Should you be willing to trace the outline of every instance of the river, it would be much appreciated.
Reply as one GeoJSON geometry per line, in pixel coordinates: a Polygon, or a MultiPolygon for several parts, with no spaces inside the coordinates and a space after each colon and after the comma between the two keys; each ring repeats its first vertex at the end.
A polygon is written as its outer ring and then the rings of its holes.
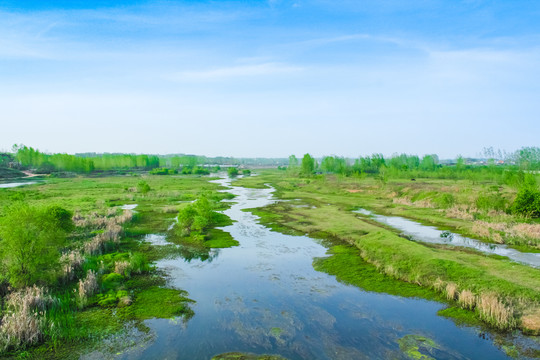
{"type": "MultiPolygon", "coordinates": [[[[494,336],[472,327],[458,326],[452,321],[435,314],[445,306],[437,302],[369,292],[339,282],[332,276],[313,270],[313,258],[326,256],[327,249],[315,240],[304,236],[291,236],[273,232],[258,223],[256,216],[242,210],[266,205],[272,202],[272,189],[253,189],[231,186],[229,179],[216,180],[236,195],[231,208],[225,212],[235,223],[222,229],[228,232],[241,244],[237,247],[215,250],[208,260],[175,258],[158,261],[157,266],[170,274],[170,285],[188,291],[190,298],[197,302],[191,306],[195,314],[187,323],[165,319],[155,319],[144,321],[149,330],[147,340],[113,357],[124,359],[208,359],[217,354],[235,351],[262,354],[278,354],[289,359],[408,359],[400,347],[399,339],[432,339],[436,345],[425,354],[438,359],[501,359],[509,357],[494,343],[494,336]]],[[[530,343],[536,340],[520,335],[507,335],[507,339],[530,343]]],[[[155,247],[163,243],[163,236],[156,235],[155,247]]]]}

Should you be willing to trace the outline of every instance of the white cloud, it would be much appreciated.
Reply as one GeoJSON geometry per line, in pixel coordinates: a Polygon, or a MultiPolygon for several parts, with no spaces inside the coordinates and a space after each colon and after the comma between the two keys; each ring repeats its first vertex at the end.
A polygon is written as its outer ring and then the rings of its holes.
{"type": "Polygon", "coordinates": [[[196,71],[187,71],[174,74],[167,78],[174,81],[217,81],[225,79],[245,77],[252,77],[278,75],[298,72],[304,70],[300,67],[279,63],[271,63],[252,64],[218,68],[196,71]]]}

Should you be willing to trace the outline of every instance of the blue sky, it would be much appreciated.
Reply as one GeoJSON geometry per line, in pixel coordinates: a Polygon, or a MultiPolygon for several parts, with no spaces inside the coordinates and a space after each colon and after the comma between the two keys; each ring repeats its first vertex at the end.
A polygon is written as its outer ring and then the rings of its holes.
{"type": "Polygon", "coordinates": [[[540,146],[540,3],[533,1],[405,1],[391,0],[323,1],[66,1],[25,2],[0,0],[0,149],[8,149],[16,142],[53,152],[79,152],[192,153],[214,156],[286,156],[308,152],[317,156],[334,154],[354,157],[379,152],[389,156],[394,152],[419,154],[436,153],[442,157],[473,156],[490,146],[510,151],[523,146],[540,146]]]}

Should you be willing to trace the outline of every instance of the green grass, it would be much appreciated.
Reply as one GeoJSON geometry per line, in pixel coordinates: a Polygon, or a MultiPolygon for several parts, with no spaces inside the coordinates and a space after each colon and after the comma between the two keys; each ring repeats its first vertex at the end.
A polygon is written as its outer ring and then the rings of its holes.
{"type": "Polygon", "coordinates": [[[339,281],[359,287],[367,291],[373,292],[384,293],[406,297],[416,297],[431,300],[443,300],[443,297],[435,291],[429,288],[422,287],[416,284],[400,281],[384,275],[377,270],[375,266],[363,260],[359,254],[359,250],[355,247],[350,245],[335,245],[328,252],[332,256],[316,259],[313,264],[315,270],[327,273],[335,276],[339,281]]]}

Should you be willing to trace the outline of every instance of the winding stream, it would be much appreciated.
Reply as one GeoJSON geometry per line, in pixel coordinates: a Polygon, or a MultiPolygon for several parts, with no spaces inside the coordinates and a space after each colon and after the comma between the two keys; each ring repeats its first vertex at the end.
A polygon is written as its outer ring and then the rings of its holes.
{"type": "Polygon", "coordinates": [[[478,240],[462,236],[461,235],[437,229],[436,227],[423,225],[417,222],[396,216],[386,216],[373,213],[365,209],[358,209],[355,212],[368,216],[381,223],[386,224],[393,228],[400,230],[405,235],[410,236],[413,240],[422,242],[460,246],[472,248],[484,253],[491,254],[495,254],[507,257],[513,260],[536,268],[540,267],[540,253],[531,253],[521,252],[505,245],[485,243],[478,240]]]}
{"type": "MultiPolygon", "coordinates": [[[[230,180],[224,179],[215,181],[230,188],[229,192],[237,195],[231,208],[224,213],[236,221],[233,225],[222,228],[241,243],[238,247],[217,250],[206,260],[176,258],[159,261],[156,265],[170,274],[170,285],[187,290],[196,303],[191,306],[196,315],[185,323],[164,319],[154,319],[145,321],[152,339],[114,357],[124,359],[208,359],[217,354],[236,351],[264,354],[278,354],[290,359],[406,359],[406,355],[400,350],[399,339],[411,334],[424,336],[434,340],[438,347],[430,355],[439,359],[502,359],[508,356],[494,344],[492,336],[472,327],[458,327],[451,320],[435,315],[444,306],[438,302],[368,292],[336,281],[335,277],[313,270],[313,258],[326,256],[326,248],[308,237],[285,235],[271,231],[257,222],[257,217],[241,210],[267,205],[272,202],[272,189],[252,189],[230,186],[230,180]]],[[[147,238],[157,246],[164,244],[162,236],[147,238]]],[[[536,340],[521,336],[512,340],[530,343],[536,340]]]]}
{"type": "Polygon", "coordinates": [[[37,182],[39,181],[27,181],[25,182],[18,182],[4,183],[0,183],[0,188],[11,188],[28,185],[35,184],[39,183],[37,182]]]}

